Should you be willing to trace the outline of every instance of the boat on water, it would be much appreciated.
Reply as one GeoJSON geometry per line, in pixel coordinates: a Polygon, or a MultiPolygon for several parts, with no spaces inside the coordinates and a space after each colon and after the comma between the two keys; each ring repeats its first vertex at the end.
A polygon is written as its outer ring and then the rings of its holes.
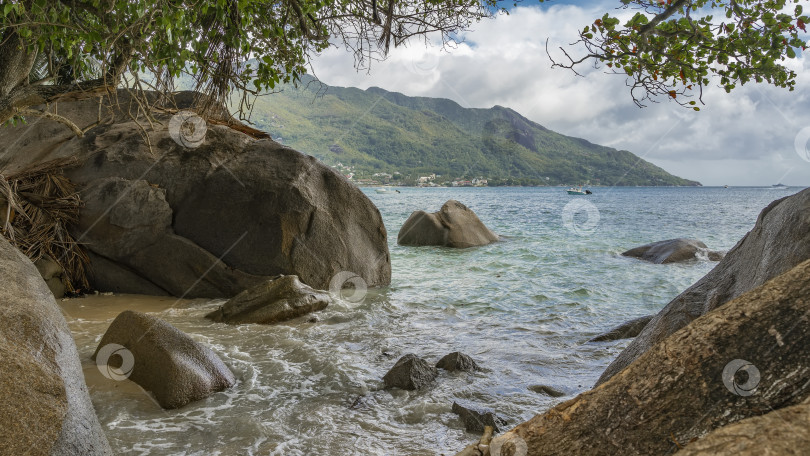
{"type": "Polygon", "coordinates": [[[399,190],[395,190],[384,188],[379,188],[375,189],[376,193],[383,194],[389,194],[400,193],[400,191],[399,190]]]}
{"type": "Polygon", "coordinates": [[[788,186],[787,186],[783,184],[779,183],[780,184],[776,184],[772,185],[772,188],[775,189],[788,189],[788,186]]]}
{"type": "Polygon", "coordinates": [[[572,187],[567,190],[568,195],[589,195],[593,193],[589,190],[584,190],[581,186],[579,187],[572,187]]]}

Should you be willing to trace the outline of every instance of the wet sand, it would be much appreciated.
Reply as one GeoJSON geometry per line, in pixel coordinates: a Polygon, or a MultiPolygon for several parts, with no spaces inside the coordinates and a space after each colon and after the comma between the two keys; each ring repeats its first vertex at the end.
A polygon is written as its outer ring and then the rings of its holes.
{"type": "Polygon", "coordinates": [[[191,302],[207,302],[207,300],[187,300],[166,296],[156,296],[121,294],[110,295],[104,294],[90,295],[78,298],[64,298],[59,303],[70,326],[72,320],[97,321],[104,321],[112,319],[125,310],[134,310],[146,313],[162,312],[173,307],[182,308],[187,308],[191,302]]]}

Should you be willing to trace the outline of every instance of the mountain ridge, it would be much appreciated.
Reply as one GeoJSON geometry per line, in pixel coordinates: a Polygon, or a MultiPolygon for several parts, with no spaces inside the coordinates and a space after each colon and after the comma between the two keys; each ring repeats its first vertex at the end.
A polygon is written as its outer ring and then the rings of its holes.
{"type": "Polygon", "coordinates": [[[414,97],[377,87],[365,89],[331,86],[307,76],[298,85],[281,85],[273,95],[258,98],[253,105],[252,122],[279,142],[314,156],[327,164],[337,167],[357,180],[371,181],[383,175],[403,183],[415,183],[419,176],[434,174],[441,176],[440,181],[481,177],[489,180],[491,185],[617,185],[696,186],[700,183],[675,176],[629,152],[599,145],[586,140],[555,132],[507,107],[496,105],[490,108],[464,108],[455,101],[444,98],[414,97]]]}

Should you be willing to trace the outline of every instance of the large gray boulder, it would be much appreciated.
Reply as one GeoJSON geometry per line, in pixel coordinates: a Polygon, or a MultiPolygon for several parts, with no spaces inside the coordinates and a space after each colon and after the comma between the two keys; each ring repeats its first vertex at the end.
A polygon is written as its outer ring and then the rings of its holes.
{"type": "Polygon", "coordinates": [[[328,292],[316,290],[300,282],[297,276],[283,276],[276,279],[266,281],[244,291],[231,299],[218,309],[204,316],[216,322],[224,322],[230,324],[243,324],[247,323],[270,324],[279,323],[305,315],[325,308],[333,301],[328,292]]]}
{"type": "Polygon", "coordinates": [[[119,369],[115,374],[129,379],[151,393],[163,408],[174,409],[207,397],[216,392],[222,391],[234,385],[235,379],[231,371],[211,349],[196,342],[183,332],[168,323],[153,316],[134,311],[124,311],[116,317],[102,338],[92,358],[99,364],[119,369]],[[124,347],[128,352],[121,353],[107,348],[124,347]],[[112,353],[119,353],[115,359],[100,359],[112,353]]]}
{"type": "Polygon", "coordinates": [[[677,238],[648,244],[625,251],[621,255],[635,258],[657,264],[664,264],[688,261],[698,259],[700,254],[706,255],[707,258],[713,261],[719,261],[723,256],[722,252],[712,251],[701,241],[694,239],[677,238]]]}
{"type": "Polygon", "coordinates": [[[807,318],[810,310],[810,259],[784,274],[704,315],[653,347],[625,369],[602,385],[566,401],[518,426],[492,442],[494,447],[508,441],[520,443],[529,455],[649,455],[670,454],[717,429],[767,412],[799,404],[810,398],[810,325],[807,318]]]}
{"type": "MultiPolygon", "coordinates": [[[[9,173],[53,159],[76,156],[80,164],[64,171],[81,193],[85,206],[73,234],[89,251],[94,275],[90,283],[99,290],[195,297],[231,297],[245,289],[280,274],[298,275],[303,283],[325,290],[334,276],[345,270],[361,277],[369,287],[390,283],[390,263],[386,232],[379,211],[360,190],[340,174],[311,157],[267,139],[257,140],[223,125],[209,125],[199,148],[187,148],[171,138],[169,115],[155,114],[159,123],[142,122],[148,131],[151,150],[140,127],[124,113],[133,102],[121,91],[118,101],[122,109],[102,109],[102,121],[98,126],[99,99],[60,103],[59,112],[83,127],[91,127],[81,139],[64,126],[48,120],[0,129],[0,143],[13,145],[0,160],[0,170],[9,173]]],[[[180,108],[190,105],[191,95],[182,93],[177,102],[180,108]]]]}
{"type": "Polygon", "coordinates": [[[0,237],[0,333],[0,398],[0,419],[3,429],[0,433],[0,454],[9,455],[35,454],[50,455],[106,455],[112,453],[90,400],[77,350],[65,320],[51,292],[30,260],[0,237]]]}
{"type": "Polygon", "coordinates": [[[626,367],[646,351],[695,319],[750,290],[787,271],[810,257],[810,188],[796,194],[774,201],[762,210],[753,229],[743,237],[709,273],[670,302],[647,324],[643,330],[604,372],[597,383],[601,384],[626,367]]]}
{"type": "Polygon", "coordinates": [[[400,229],[397,241],[399,245],[414,246],[442,246],[458,248],[465,248],[484,245],[497,241],[499,237],[485,226],[474,212],[456,200],[448,200],[438,212],[430,213],[423,211],[414,211],[400,229]]]}

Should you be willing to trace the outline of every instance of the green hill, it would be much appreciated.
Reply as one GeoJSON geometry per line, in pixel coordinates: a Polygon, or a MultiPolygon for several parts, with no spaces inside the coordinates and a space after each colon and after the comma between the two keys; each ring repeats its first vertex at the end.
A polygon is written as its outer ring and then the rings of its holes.
{"type": "Polygon", "coordinates": [[[371,178],[374,173],[387,173],[404,183],[411,183],[419,176],[433,174],[442,175],[436,182],[483,177],[489,179],[490,185],[567,185],[578,184],[603,185],[688,186],[701,184],[674,176],[627,151],[620,151],[557,133],[527,119],[511,109],[498,106],[487,109],[466,109],[451,100],[408,96],[374,87],[366,90],[326,86],[308,77],[299,87],[282,86],[279,93],[261,97],[256,101],[251,119],[257,127],[271,134],[273,138],[291,147],[314,156],[332,166],[343,165],[344,171],[355,173],[355,179],[371,178]]]}

